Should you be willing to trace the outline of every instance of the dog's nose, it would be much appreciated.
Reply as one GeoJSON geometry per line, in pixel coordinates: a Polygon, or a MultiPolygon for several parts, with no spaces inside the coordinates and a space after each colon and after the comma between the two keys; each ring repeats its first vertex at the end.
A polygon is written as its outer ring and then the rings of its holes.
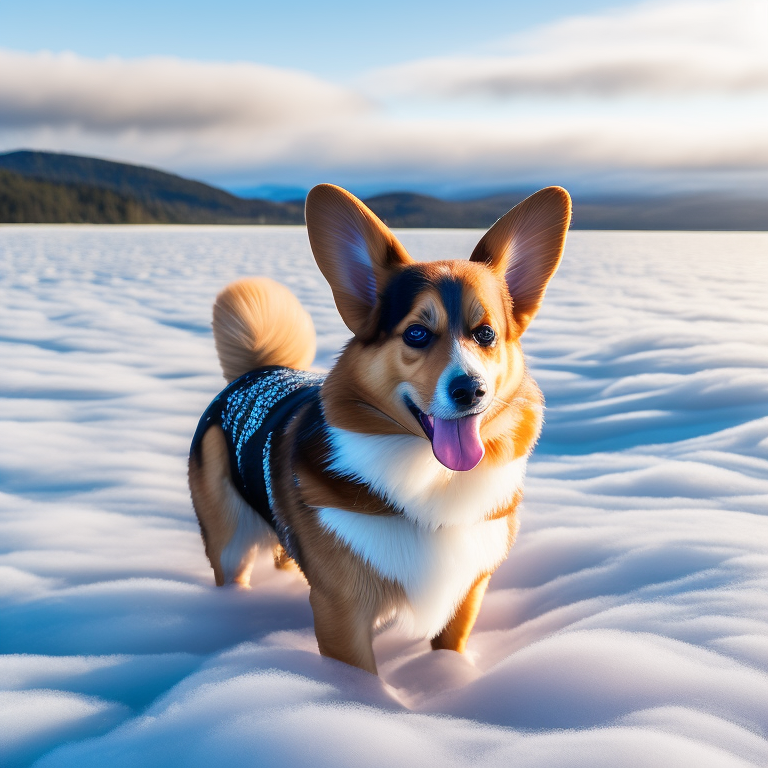
{"type": "Polygon", "coordinates": [[[454,378],[450,383],[448,387],[451,399],[462,409],[467,409],[477,405],[486,393],[486,385],[483,379],[479,377],[463,374],[454,378]]]}

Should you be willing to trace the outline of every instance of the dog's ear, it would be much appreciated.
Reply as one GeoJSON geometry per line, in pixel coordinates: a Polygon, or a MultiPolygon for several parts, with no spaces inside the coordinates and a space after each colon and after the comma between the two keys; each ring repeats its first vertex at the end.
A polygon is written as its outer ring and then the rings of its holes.
{"type": "Polygon", "coordinates": [[[356,335],[365,335],[370,323],[371,313],[380,294],[394,272],[414,262],[391,232],[362,202],[345,190],[330,184],[323,184],[313,188],[307,196],[305,213],[310,244],[319,268],[331,286],[338,310],[347,327],[356,335]]]}
{"type": "Polygon", "coordinates": [[[554,274],[560,262],[571,217],[571,201],[567,191],[560,187],[548,187],[537,192],[520,203],[498,220],[478,243],[470,257],[473,261],[487,264],[493,270],[504,275],[513,301],[513,314],[521,332],[525,330],[540,307],[548,282],[554,274]]]}

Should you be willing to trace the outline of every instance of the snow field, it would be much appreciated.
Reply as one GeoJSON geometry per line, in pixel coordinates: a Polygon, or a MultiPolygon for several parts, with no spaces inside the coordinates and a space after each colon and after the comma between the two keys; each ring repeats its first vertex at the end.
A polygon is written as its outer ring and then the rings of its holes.
{"type": "MultiPolygon", "coordinates": [[[[209,329],[211,301],[229,279],[263,273],[290,286],[311,312],[318,328],[318,366],[328,367],[347,336],[300,228],[0,227],[0,766],[14,767],[255,765],[346,766],[762,766],[768,763],[768,265],[768,234],[573,232],[541,313],[524,339],[528,361],[548,400],[545,430],[529,467],[520,537],[508,560],[494,576],[466,656],[428,650],[428,645],[388,630],[375,641],[381,679],[318,656],[304,583],[259,563],[250,592],[214,588],[186,489],[186,452],[199,415],[222,384],[209,329]]],[[[400,235],[414,257],[464,258],[481,234],[467,231],[409,231],[400,235]]]]}

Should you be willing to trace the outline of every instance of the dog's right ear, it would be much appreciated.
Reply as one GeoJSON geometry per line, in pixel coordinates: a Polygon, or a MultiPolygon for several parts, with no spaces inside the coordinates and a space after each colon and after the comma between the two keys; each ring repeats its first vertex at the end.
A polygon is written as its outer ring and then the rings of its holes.
{"type": "Polygon", "coordinates": [[[310,244],[319,268],[332,288],[336,305],[345,324],[355,335],[365,336],[369,325],[372,311],[380,294],[395,272],[412,263],[411,257],[383,222],[358,199],[342,188],[327,183],[312,188],[307,197],[305,213],[310,244]]]}

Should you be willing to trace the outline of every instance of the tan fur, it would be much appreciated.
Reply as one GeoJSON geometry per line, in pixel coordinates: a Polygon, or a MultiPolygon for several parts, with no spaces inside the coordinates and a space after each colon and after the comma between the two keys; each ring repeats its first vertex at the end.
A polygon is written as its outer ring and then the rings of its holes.
{"type": "Polygon", "coordinates": [[[221,586],[229,581],[241,587],[249,587],[251,574],[259,545],[274,548],[277,543],[274,535],[236,490],[231,478],[227,448],[223,432],[218,426],[212,426],[204,435],[198,456],[191,456],[189,466],[189,482],[195,511],[198,517],[207,555],[212,567],[217,586],[221,586]],[[254,533],[244,541],[229,578],[222,563],[222,555],[240,526],[244,524],[254,533]]]}
{"type": "Polygon", "coordinates": [[[298,566],[283,547],[279,544],[273,549],[273,560],[275,568],[279,570],[292,571],[299,571],[298,566]]]}
{"type": "Polygon", "coordinates": [[[314,359],[316,348],[315,330],[311,318],[296,298],[287,288],[267,278],[245,278],[228,285],[216,298],[213,309],[213,329],[215,344],[225,378],[230,382],[253,369],[267,365],[276,365],[299,369],[308,368],[314,359]]]}
{"type": "Polygon", "coordinates": [[[403,588],[381,577],[347,549],[339,544],[333,535],[321,527],[313,510],[302,498],[305,487],[305,468],[296,465],[298,484],[291,469],[291,453],[311,454],[314,446],[297,443],[297,433],[307,412],[303,409],[276,443],[272,477],[277,513],[290,526],[301,546],[301,568],[311,586],[310,597],[315,623],[315,629],[320,653],[377,674],[372,648],[373,630],[377,618],[387,614],[404,601],[403,588]]]}
{"type": "Polygon", "coordinates": [[[492,574],[488,573],[482,575],[471,588],[458,608],[455,615],[448,623],[441,633],[431,640],[431,647],[435,650],[451,650],[461,653],[465,651],[468,638],[478,616],[484,595],[492,574]]]}

